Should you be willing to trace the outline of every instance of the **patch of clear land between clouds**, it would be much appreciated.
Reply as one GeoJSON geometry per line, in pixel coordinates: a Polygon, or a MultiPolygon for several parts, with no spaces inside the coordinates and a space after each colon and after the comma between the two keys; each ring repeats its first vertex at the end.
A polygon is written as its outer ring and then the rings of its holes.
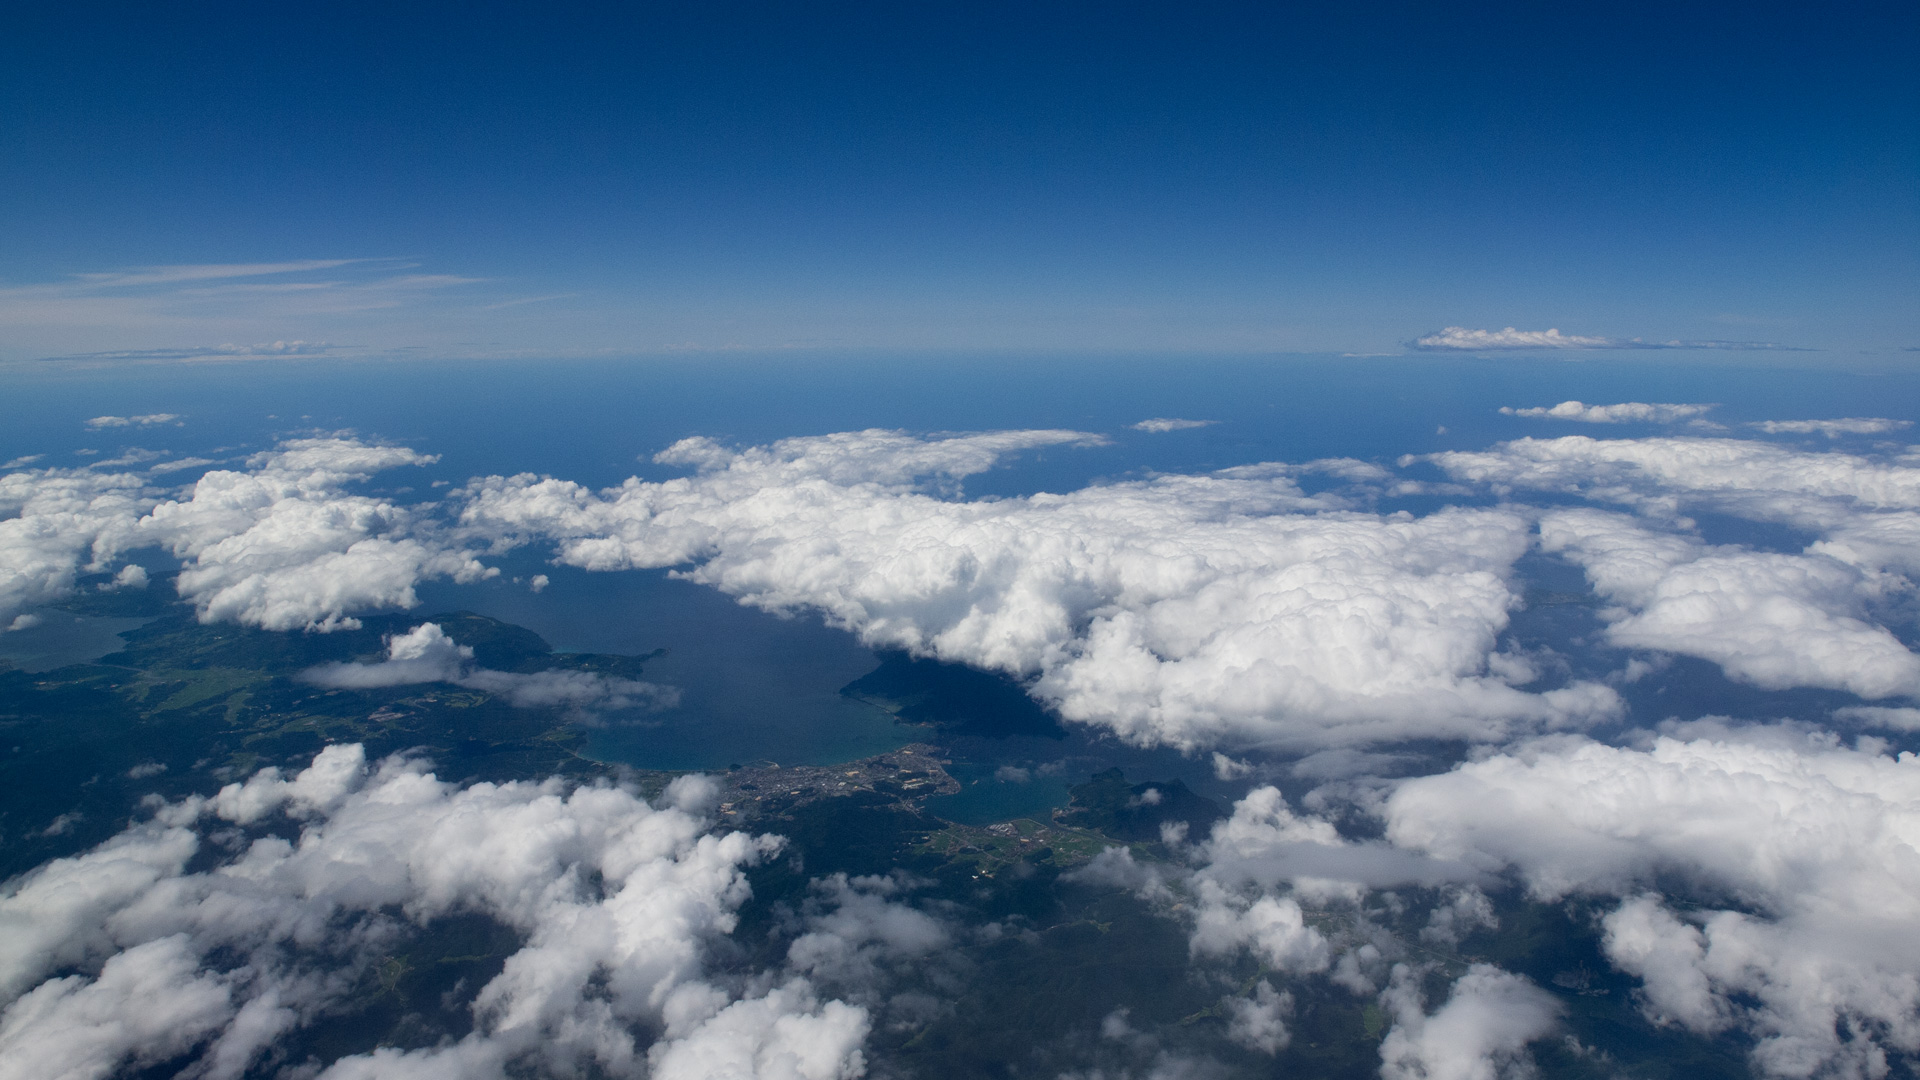
{"type": "MultiPolygon", "coordinates": [[[[1417,739],[1463,739],[1487,748],[1447,774],[1362,784],[1385,835],[1359,842],[1259,787],[1169,866],[1143,866],[1118,847],[1079,872],[1157,902],[1180,893],[1196,960],[1254,954],[1272,971],[1376,997],[1394,1023],[1381,1047],[1383,1075],[1407,1077],[1523,1066],[1529,1043],[1559,1029],[1553,1002],[1520,976],[1476,965],[1432,1012],[1420,993],[1420,962],[1367,936],[1309,925],[1302,905],[1358,905],[1371,890],[1415,883],[1439,890],[1430,928],[1440,941],[1493,917],[1480,890],[1510,870],[1543,903],[1580,895],[1604,902],[1604,955],[1639,984],[1648,1019],[1700,1034],[1743,1032],[1764,1075],[1878,1074],[1888,1058],[1920,1055],[1919,759],[1803,725],[1755,725],[1710,718],[1614,747],[1576,732],[1622,709],[1611,685],[1582,681],[1538,693],[1539,658],[1501,651],[1519,557],[1538,549],[1569,559],[1605,601],[1603,635],[1616,647],[1696,655],[1765,690],[1820,686],[1879,703],[1842,709],[1837,721],[1911,731],[1920,662],[1874,614],[1909,591],[1920,564],[1920,459],[1911,448],[1849,453],[1730,438],[1528,439],[1414,459],[1505,505],[1385,514],[1375,501],[1422,483],[1364,461],[1263,464],[984,502],[959,497],[961,481],[1018,451],[1098,441],[1067,430],[929,438],[866,430],[737,450],[691,438],[658,455],[690,475],[599,490],[536,475],[478,478],[438,503],[403,505],[345,491],[348,480],[433,459],[345,436],[295,440],[176,491],[149,473],[46,469],[0,475],[0,613],[50,602],[139,546],[163,545],[183,562],[177,588],[205,619],[325,632],[370,607],[412,607],[418,580],[487,576],[487,555],[534,543],[588,571],[667,566],[768,611],[812,610],[869,642],[1019,675],[1064,717],[1140,743],[1287,755],[1417,739]],[[1817,538],[1799,553],[1705,543],[1686,515],[1699,510],[1791,526],[1817,538]],[[1664,896],[1677,873],[1740,907],[1664,896]],[[1551,493],[1552,510],[1512,500],[1551,493]]],[[[523,930],[529,944],[482,993],[476,1033],[452,1046],[334,1062],[328,1076],[495,1073],[540,1053],[556,1072],[588,1060],[611,1074],[767,1075],[773,1055],[804,1077],[856,1076],[870,1015],[851,990],[829,1001],[813,988],[866,947],[826,942],[747,988],[702,975],[700,939],[729,928],[740,870],[778,842],[704,833],[696,783],[661,810],[620,793],[522,784],[454,789],[398,761],[372,770],[336,747],[292,780],[266,772],[209,800],[171,805],[101,849],[36,870],[4,899],[10,1004],[0,1020],[0,1060],[57,1066],[72,1052],[154,1061],[205,1043],[209,1075],[237,1075],[270,1039],[325,1005],[280,937],[281,913],[320,909],[369,924],[473,902],[523,930]],[[203,823],[288,812],[312,840],[248,853],[248,874],[185,873],[203,823]],[[323,862],[341,857],[389,875],[366,899],[328,894],[323,862]],[[669,878],[700,904],[685,920],[630,917],[669,878]],[[602,892],[550,888],[557,866],[601,866],[602,892]],[[242,879],[256,917],[208,919],[242,879]],[[208,959],[268,950],[247,981],[208,959]],[[612,999],[588,1001],[580,971],[609,971],[612,999]],[[125,1017],[111,1039],[66,1037],[108,1014],[125,1017]],[[468,843],[496,845],[498,856],[435,869],[468,843]],[[448,815],[458,805],[483,827],[469,841],[448,815]],[[643,1047],[635,1023],[663,1033],[643,1047]]],[[[352,678],[477,677],[422,626],[352,678]]],[[[1285,1045],[1290,997],[1267,982],[1230,1005],[1233,1038],[1270,1053],[1285,1045]]],[[[849,885],[820,912],[868,911],[832,923],[843,944],[889,922],[878,887],[849,885]]],[[[945,931],[923,927],[884,948],[912,949],[945,931]]]]}

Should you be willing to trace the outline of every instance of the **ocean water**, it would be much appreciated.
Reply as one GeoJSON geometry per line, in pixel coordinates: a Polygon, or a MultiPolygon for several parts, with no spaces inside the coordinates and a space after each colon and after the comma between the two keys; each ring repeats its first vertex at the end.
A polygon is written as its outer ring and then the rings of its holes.
{"type": "MultiPolygon", "coordinates": [[[[599,485],[677,474],[647,459],[680,438],[699,434],[737,445],[874,426],[930,432],[1025,427],[1070,427],[1109,434],[1112,446],[1047,452],[968,482],[972,495],[1078,487],[1095,478],[1335,456],[1390,460],[1402,454],[1476,448],[1519,435],[1563,434],[1571,427],[1499,415],[1499,406],[1551,405],[1563,400],[1716,402],[1718,422],[1888,414],[1920,402],[1920,371],[1843,371],[1813,353],[1802,367],[1745,367],[1658,355],[1580,360],[1458,357],[1056,360],[1010,357],[891,360],[883,357],[697,358],[622,362],[486,363],[415,362],[133,367],[110,372],[14,367],[0,401],[0,462],[40,453],[40,464],[80,464],[84,448],[110,455],[128,445],[202,456],[259,450],[294,432],[345,428],[443,455],[439,466],[383,483],[414,485],[423,498],[430,480],[532,471],[599,485]],[[178,413],[182,427],[86,429],[89,416],[178,413]],[[1159,434],[1132,432],[1127,425],[1155,415],[1218,421],[1208,428],[1159,434]]],[[[1589,434],[1634,435],[1656,430],[1640,425],[1579,426],[1589,434]]]]}

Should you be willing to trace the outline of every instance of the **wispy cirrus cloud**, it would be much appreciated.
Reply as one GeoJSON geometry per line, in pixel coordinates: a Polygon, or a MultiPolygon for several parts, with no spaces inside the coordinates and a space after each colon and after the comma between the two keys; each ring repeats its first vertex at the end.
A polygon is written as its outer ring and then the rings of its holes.
{"type": "Polygon", "coordinates": [[[0,286],[0,332],[5,332],[11,359],[48,359],[87,362],[166,362],[313,354],[346,348],[315,340],[347,326],[363,326],[368,317],[447,301],[458,291],[485,279],[447,274],[420,273],[414,264],[392,259],[355,258],[248,263],[163,265],[74,274],[58,280],[0,286]]]}
{"type": "Polygon", "coordinates": [[[1172,418],[1151,418],[1131,425],[1132,429],[1150,433],[1162,433],[1206,427],[1218,423],[1213,420],[1199,420],[1172,418]]]}
{"type": "Polygon", "coordinates": [[[196,347],[114,350],[43,357],[40,360],[84,363],[153,363],[257,359],[279,357],[304,357],[339,354],[354,351],[356,347],[325,342],[283,341],[248,344],[229,343],[196,347]]]}
{"type": "Polygon", "coordinates": [[[126,427],[146,427],[163,425],[180,421],[180,415],[169,413],[156,413],[124,417],[109,415],[98,416],[85,421],[85,426],[94,429],[126,427]]]}
{"type": "Polygon", "coordinates": [[[1584,335],[1564,334],[1555,327],[1542,331],[1520,330],[1512,326],[1494,331],[1451,326],[1415,339],[1409,346],[1420,351],[1505,351],[1551,349],[1556,350],[1660,350],[1675,349],[1755,351],[1812,351],[1798,347],[1766,342],[1711,340],[1683,340],[1651,341],[1584,335]]]}
{"type": "Polygon", "coordinates": [[[74,274],[73,280],[97,288],[118,288],[265,276],[322,270],[372,261],[364,259],[332,259],[328,260],[299,260],[269,263],[215,264],[184,264],[155,266],[114,271],[74,274]]]}
{"type": "Polygon", "coordinates": [[[1911,427],[1913,421],[1872,417],[1855,417],[1822,420],[1774,421],[1753,422],[1747,425],[1768,434],[1820,434],[1832,439],[1847,435],[1863,435],[1884,434],[1911,427]]]}

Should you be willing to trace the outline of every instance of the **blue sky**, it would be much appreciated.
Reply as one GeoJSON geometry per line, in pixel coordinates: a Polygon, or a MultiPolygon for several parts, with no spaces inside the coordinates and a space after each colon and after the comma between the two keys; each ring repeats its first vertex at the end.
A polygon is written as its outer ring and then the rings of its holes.
{"type": "Polygon", "coordinates": [[[800,5],[49,5],[10,16],[0,64],[0,360],[110,351],[159,358],[295,354],[485,356],[639,355],[692,348],[1389,353],[1442,326],[1561,332],[1610,341],[1766,342],[1820,350],[1817,363],[1912,362],[1920,334],[1920,77],[1911,61],[1920,23],[1909,4],[1816,9],[1694,5],[1085,5],[974,3],[800,5]]]}

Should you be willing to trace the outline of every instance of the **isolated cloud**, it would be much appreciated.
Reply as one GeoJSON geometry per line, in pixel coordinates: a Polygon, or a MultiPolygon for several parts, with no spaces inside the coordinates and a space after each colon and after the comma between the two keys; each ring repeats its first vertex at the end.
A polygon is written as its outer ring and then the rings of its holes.
{"type": "Polygon", "coordinates": [[[1591,336],[1564,335],[1557,329],[1542,331],[1522,331],[1512,327],[1496,331],[1470,329],[1463,327],[1451,326],[1418,338],[1412,343],[1415,348],[1426,350],[1498,350],[1543,348],[1564,349],[1613,348],[1613,339],[1591,336]]]}
{"type": "Polygon", "coordinates": [[[1549,900],[1575,892],[1619,897],[1622,903],[1606,920],[1605,948],[1614,964],[1644,980],[1643,1006],[1649,1017],[1707,1035],[1734,1025],[1756,1038],[1755,1063],[1769,1075],[1876,1074],[1880,1054],[1920,1055],[1920,811],[1920,758],[1842,749],[1829,739],[1737,738],[1658,741],[1646,752],[1579,741],[1548,744],[1461,765],[1450,773],[1402,782],[1384,806],[1389,840],[1406,847],[1495,869],[1513,866],[1536,897],[1549,900]],[[1676,906],[1652,890],[1677,889],[1696,905],[1676,906]]]}
{"type": "Polygon", "coordinates": [[[1425,1012],[1415,968],[1397,965],[1391,986],[1380,997],[1396,1020],[1380,1047],[1382,1080],[1491,1080],[1532,1075],[1531,1062],[1526,1055],[1527,1044],[1554,1032],[1561,1010],[1558,1001],[1525,978],[1479,962],[1453,982],[1447,1002],[1431,1015],[1425,1012]]]}
{"type": "Polygon", "coordinates": [[[679,693],[675,688],[588,671],[552,670],[527,673],[492,670],[473,665],[473,649],[455,643],[438,624],[429,622],[388,638],[388,657],[376,663],[339,662],[311,668],[301,674],[302,680],[329,688],[366,689],[434,682],[443,682],[498,695],[514,706],[564,708],[580,712],[634,708],[669,708],[678,703],[679,693]]]}
{"type": "Polygon", "coordinates": [[[1748,425],[1769,434],[1821,434],[1831,439],[1845,435],[1862,435],[1883,434],[1912,427],[1913,421],[1881,418],[1844,418],[1825,420],[1773,421],[1754,422],[1748,425]]]}
{"type": "Polygon", "coordinates": [[[1805,351],[1773,343],[1713,340],[1672,340],[1656,342],[1595,336],[1566,335],[1554,328],[1543,331],[1524,331],[1511,327],[1494,331],[1453,326],[1415,339],[1410,345],[1416,349],[1430,351],[1491,351],[1544,349],[1565,350],[1657,350],[1676,349],[1786,351],[1805,351]]]}
{"type": "Polygon", "coordinates": [[[949,947],[954,932],[940,920],[896,900],[909,888],[899,877],[860,876],[850,879],[842,872],[812,883],[813,896],[807,906],[804,931],[789,945],[788,965],[817,982],[845,987],[857,993],[924,961],[949,947]]]}
{"type": "Polygon", "coordinates": [[[610,787],[567,790],[556,782],[454,787],[406,762],[390,760],[368,774],[358,746],[334,746],[290,781],[271,769],[210,799],[163,806],[156,818],[81,856],[53,861],[14,883],[0,903],[0,1076],[100,1076],[126,1066],[196,1055],[198,1075],[234,1078],[257,1063],[270,1064],[287,1036],[348,1001],[360,976],[417,928],[452,913],[481,914],[514,929],[523,944],[471,999],[472,1033],[416,1050],[381,1049],[322,1063],[327,1078],[548,1075],[850,1079],[861,1073],[866,1011],[816,997],[804,979],[725,985],[703,970],[708,942],[730,931],[748,888],[742,870],[781,847],[774,836],[713,835],[689,807],[711,792],[697,777],[678,782],[658,808],[610,787]],[[269,822],[282,813],[298,839],[264,837],[201,870],[187,872],[221,822],[269,822]]]}
{"type": "Polygon", "coordinates": [[[503,548],[544,538],[554,541],[560,561],[592,570],[685,565],[684,575],[771,611],[812,608],[869,643],[1031,678],[1033,694],[1072,720],[1103,726],[1136,743],[1195,747],[1215,742],[1316,746],[1421,736],[1475,740],[1608,714],[1618,705],[1610,690],[1586,683],[1538,695],[1508,686],[1489,663],[1513,600],[1505,575],[1530,542],[1526,517],[1506,510],[1447,510],[1421,518],[1360,512],[1339,494],[1306,495],[1295,480],[1305,469],[1374,478],[1385,471],[1363,463],[1260,466],[1091,487],[1068,494],[976,501],[944,498],[915,484],[923,478],[944,493],[1014,450],[1088,441],[1073,432],[1009,432],[931,440],[872,430],[784,442],[737,452],[697,438],[674,445],[657,460],[698,466],[692,477],[658,483],[635,480],[604,492],[530,475],[479,480],[465,490],[461,526],[503,548]]]}
{"type": "Polygon", "coordinates": [[[1291,1034],[1284,1021],[1293,1012],[1294,1002],[1291,993],[1275,990],[1267,980],[1261,978],[1250,997],[1228,999],[1227,1006],[1229,1024],[1227,1034],[1230,1040],[1246,1048],[1273,1055],[1291,1044],[1291,1034]]]}
{"type": "Polygon", "coordinates": [[[1631,402],[1605,405],[1589,405],[1576,400],[1569,400],[1554,406],[1525,408],[1502,407],[1499,411],[1505,415],[1532,418],[1554,419],[1590,423],[1666,423],[1701,416],[1715,408],[1713,404],[1687,404],[1631,402]]]}
{"type": "Polygon", "coordinates": [[[1252,884],[1268,890],[1284,885],[1293,890],[1315,896],[1357,898],[1369,889],[1413,885],[1436,886],[1480,880],[1482,871],[1463,864],[1430,858],[1379,842],[1356,842],[1343,839],[1329,821],[1296,814],[1276,787],[1262,785],[1236,802],[1228,819],[1217,822],[1196,853],[1202,864],[1197,877],[1231,888],[1252,884]]]}
{"type": "Polygon", "coordinates": [[[181,418],[177,414],[165,413],[152,414],[124,417],[107,415],[91,418],[85,422],[86,426],[94,429],[136,426],[141,427],[162,425],[175,422],[181,418]]]}
{"type": "Polygon", "coordinates": [[[1152,418],[1129,425],[1135,430],[1152,433],[1161,433],[1199,428],[1214,425],[1217,421],[1210,420],[1197,420],[1170,418],[1152,418]]]}

